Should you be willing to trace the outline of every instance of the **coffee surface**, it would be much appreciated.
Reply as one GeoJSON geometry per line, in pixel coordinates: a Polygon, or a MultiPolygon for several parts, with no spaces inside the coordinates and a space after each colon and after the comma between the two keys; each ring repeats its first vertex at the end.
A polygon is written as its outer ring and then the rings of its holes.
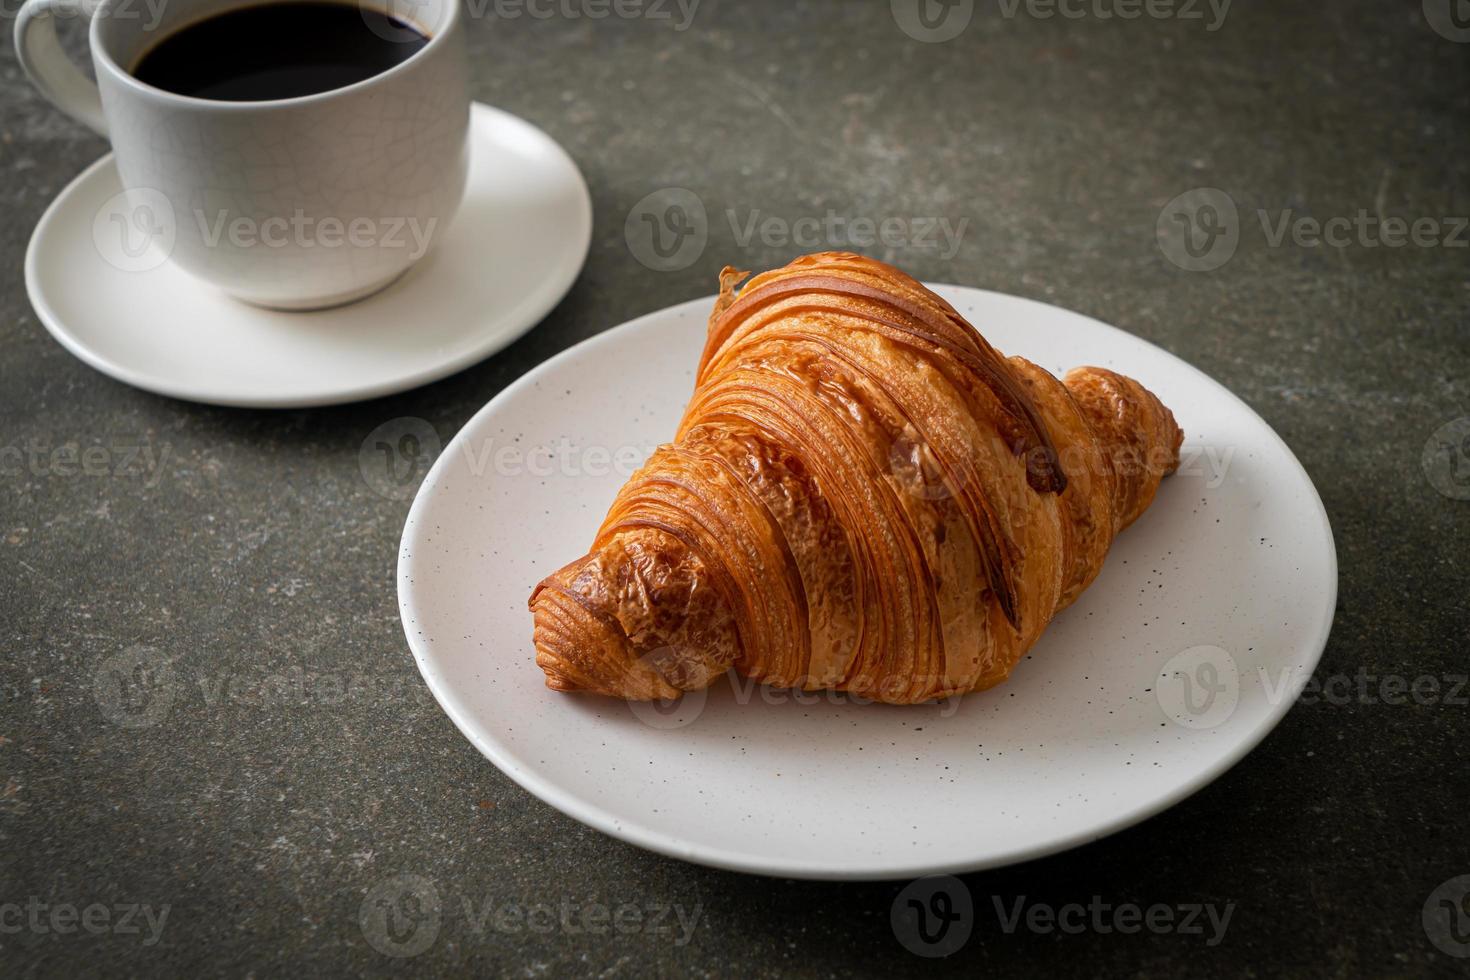
{"type": "Polygon", "coordinates": [[[188,25],[161,40],[139,60],[132,74],[147,84],[182,95],[224,101],[265,101],[309,95],[340,88],[375,76],[407,60],[429,42],[428,37],[409,24],[352,3],[316,2],[283,2],[240,8],[188,25]]]}

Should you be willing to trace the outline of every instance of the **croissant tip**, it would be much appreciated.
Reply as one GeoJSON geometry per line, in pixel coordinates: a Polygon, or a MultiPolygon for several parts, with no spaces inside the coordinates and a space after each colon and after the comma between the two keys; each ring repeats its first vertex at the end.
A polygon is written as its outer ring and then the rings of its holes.
{"type": "Polygon", "coordinates": [[[741,269],[731,265],[727,265],[722,268],[719,278],[720,291],[722,295],[732,293],[737,286],[751,275],[750,271],[741,269]]]}

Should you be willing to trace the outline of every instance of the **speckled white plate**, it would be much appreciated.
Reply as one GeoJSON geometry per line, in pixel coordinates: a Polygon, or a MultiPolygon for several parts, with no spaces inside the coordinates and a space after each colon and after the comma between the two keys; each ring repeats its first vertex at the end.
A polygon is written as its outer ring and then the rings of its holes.
{"type": "Polygon", "coordinates": [[[1337,558],[1319,495],[1295,458],[1265,422],[1220,385],[1158,347],[1087,317],[1023,299],[962,287],[935,287],[1007,354],[1023,354],[1057,373],[1085,362],[1114,368],[1142,380],[1172,408],[1187,435],[1182,471],[1166,481],[1150,511],[1117,541],[1100,576],[1078,603],[1060,615],[1006,685],[941,705],[898,707],[845,703],[841,697],[790,695],[724,684],[665,709],[547,691],[534,661],[527,596],[540,578],[584,552],[620,484],[651,447],[672,435],[691,386],[712,298],[666,309],[602,334],[546,362],[494,398],[452,441],[426,478],[407,520],[399,561],[399,594],[406,635],[428,686],[462,732],[503,772],[556,808],[615,837],[674,857],[742,871],[826,879],[895,878],[990,867],[1057,852],[1133,824],[1187,797],[1243,757],[1284,715],[1325,647],[1335,604],[1337,558]]]}
{"type": "Polygon", "coordinates": [[[111,153],[99,160],[70,183],[44,213],[30,240],[24,268],[28,293],[42,323],[65,348],[92,367],[134,387],[191,401],[243,407],[278,408],[333,404],[381,396],[435,381],[493,354],[533,328],[569,290],[584,263],[591,237],[592,213],[589,191],[575,163],[549,135],[514,115],[476,103],[471,116],[471,166],[464,202],[440,242],[404,276],[381,292],[353,304],[307,313],[271,311],[241,303],[175,267],[160,253],[143,255],[136,264],[119,262],[111,235],[125,201],[111,153]]]}

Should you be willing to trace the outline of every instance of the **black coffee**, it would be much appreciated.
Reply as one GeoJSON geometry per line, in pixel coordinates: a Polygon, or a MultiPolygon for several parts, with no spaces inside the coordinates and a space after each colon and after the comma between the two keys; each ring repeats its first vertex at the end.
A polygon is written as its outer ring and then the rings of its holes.
{"type": "Polygon", "coordinates": [[[263,101],[305,96],[343,87],[372,77],[402,63],[426,45],[429,39],[414,26],[350,2],[308,2],[268,3],[234,10],[189,25],[165,38],[143,56],[131,73],[143,82],[177,94],[221,101],[263,101]]]}

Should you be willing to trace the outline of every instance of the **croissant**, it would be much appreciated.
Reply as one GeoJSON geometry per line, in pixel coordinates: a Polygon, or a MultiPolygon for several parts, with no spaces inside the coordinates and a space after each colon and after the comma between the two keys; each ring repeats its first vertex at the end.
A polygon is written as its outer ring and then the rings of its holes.
{"type": "Polygon", "coordinates": [[[1148,508],[1163,477],[1177,469],[1182,433],[1169,410],[1138,382],[1098,367],[1077,368],[1060,381],[1023,357],[1003,357],[945,301],[899,270],[859,255],[829,252],[805,256],[734,291],[747,274],[726,267],[691,397],[673,443],[661,446],[621,489],[587,554],[548,576],[530,595],[537,663],[552,690],[593,692],[631,700],[664,699],[705,687],[728,670],[777,687],[838,690],[886,703],[911,704],[987,688],[1002,681],[1043,630],[1097,576],[1113,537],[1148,508]]]}

